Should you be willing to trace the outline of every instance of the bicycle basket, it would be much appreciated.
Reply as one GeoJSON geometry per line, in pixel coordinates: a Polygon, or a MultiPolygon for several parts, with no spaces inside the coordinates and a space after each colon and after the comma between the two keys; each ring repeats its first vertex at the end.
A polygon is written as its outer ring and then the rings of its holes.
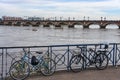
{"type": "Polygon", "coordinates": [[[35,56],[32,56],[31,63],[33,65],[37,65],[39,63],[38,58],[37,60],[35,56]]]}

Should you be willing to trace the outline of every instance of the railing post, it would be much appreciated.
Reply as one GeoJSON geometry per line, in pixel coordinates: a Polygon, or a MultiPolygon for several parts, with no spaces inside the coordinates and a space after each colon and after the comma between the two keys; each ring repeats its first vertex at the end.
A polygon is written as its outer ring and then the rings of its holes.
{"type": "Polygon", "coordinates": [[[1,65],[2,70],[1,75],[1,79],[3,80],[3,67],[4,61],[3,63],[4,55],[4,49],[2,47],[2,67],[1,65]]]}
{"type": "Polygon", "coordinates": [[[51,52],[52,48],[50,47],[48,47],[47,54],[46,52],[45,57],[47,56],[47,57],[51,58],[53,57],[49,54],[51,53],[52,55],[52,50],[51,52]]]}
{"type": "Polygon", "coordinates": [[[114,44],[115,48],[114,51],[115,57],[114,61],[115,59],[114,63],[114,66],[118,67],[117,66],[117,44],[114,44]]]}
{"type": "Polygon", "coordinates": [[[113,66],[117,65],[116,64],[116,60],[117,58],[116,55],[117,57],[116,48],[116,44],[113,44],[113,66]]]}
{"type": "Polygon", "coordinates": [[[7,47],[5,50],[5,57],[6,61],[5,66],[6,70],[5,71],[5,75],[7,78],[7,73],[8,75],[7,70],[7,47]]]}
{"type": "Polygon", "coordinates": [[[70,47],[69,45],[67,50],[68,50],[68,55],[67,66],[67,71],[69,71],[69,69],[70,63],[69,65],[70,61],[70,53],[69,55],[70,48],[69,47],[70,47]]]}
{"type": "MultiPolygon", "coordinates": [[[[28,55],[30,58],[31,53],[30,55],[31,48],[28,48],[28,55]]],[[[28,62],[30,62],[30,59],[28,57],[28,62]]]]}
{"type": "MultiPolygon", "coordinates": [[[[53,56],[52,52],[53,54],[52,47],[50,47],[52,46],[48,47],[48,55],[51,59],[52,58],[52,54],[53,56]]],[[[55,64],[55,66],[56,66],[56,65],[55,64]]]]}
{"type": "MultiPolygon", "coordinates": [[[[56,59],[53,59],[53,55],[52,46],[48,46],[48,52],[47,56],[54,60],[56,59]]],[[[57,63],[55,61],[55,65],[52,66],[51,64],[52,68],[55,67],[56,69],[56,65],[57,63]]]]}
{"type": "MultiPolygon", "coordinates": [[[[88,55],[87,50],[87,45],[83,46],[86,48],[82,48],[82,52],[86,57],[88,55]]],[[[87,60],[88,59],[84,58],[83,65],[83,69],[86,69],[87,67],[87,60]]]]}

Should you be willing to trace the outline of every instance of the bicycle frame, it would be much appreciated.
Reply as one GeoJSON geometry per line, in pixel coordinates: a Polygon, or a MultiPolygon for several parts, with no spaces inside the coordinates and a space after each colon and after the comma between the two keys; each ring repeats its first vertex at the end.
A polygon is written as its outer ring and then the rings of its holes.
{"type": "MultiPolygon", "coordinates": [[[[101,51],[102,50],[96,51],[96,48],[94,51],[91,47],[88,51],[87,48],[88,47],[83,47],[85,46],[81,47],[77,46],[77,49],[78,47],[81,51],[79,55],[81,56],[79,57],[82,57],[84,61],[88,61],[87,60],[90,62],[90,66],[91,65],[95,63],[95,58],[98,54],[99,53],[106,53],[107,51],[105,47],[105,49],[101,51]],[[86,53],[87,52],[91,51],[92,54],[93,52],[93,56],[90,58],[86,56],[88,55],[85,55],[84,50],[84,48],[86,53]]],[[[107,46],[107,48],[108,48],[108,47],[107,46]]]]}
{"type": "Polygon", "coordinates": [[[43,56],[39,55],[38,57],[37,55],[37,60],[40,62],[36,65],[32,65],[30,61],[31,60],[30,55],[32,53],[28,52],[28,54],[23,48],[24,54],[24,56],[20,59],[26,62],[26,64],[27,62],[29,66],[32,67],[32,70],[36,70],[42,66],[42,65],[45,66],[46,66],[44,63],[44,61],[43,56]]]}
{"type": "Polygon", "coordinates": [[[87,60],[91,63],[94,63],[95,61],[94,60],[95,56],[97,56],[94,52],[93,56],[91,58],[87,57],[84,53],[81,55],[83,58],[85,62],[87,58],[87,60]]]}

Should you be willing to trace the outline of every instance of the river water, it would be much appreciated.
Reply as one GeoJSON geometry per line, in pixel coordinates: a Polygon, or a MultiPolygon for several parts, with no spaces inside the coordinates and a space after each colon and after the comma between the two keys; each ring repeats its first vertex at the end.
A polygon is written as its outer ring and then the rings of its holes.
{"type": "Polygon", "coordinates": [[[90,43],[100,43],[104,42],[113,43],[120,43],[120,29],[117,29],[115,25],[111,25],[106,28],[108,29],[99,29],[97,25],[93,25],[90,29],[84,29],[79,26],[77,26],[74,28],[68,28],[64,26],[62,27],[64,28],[57,28],[57,29],[53,27],[43,28],[45,27],[30,27],[32,26],[24,27],[7,26],[0,26],[0,47],[11,46],[38,46],[55,45],[71,44],[75,44],[90,43]]]}

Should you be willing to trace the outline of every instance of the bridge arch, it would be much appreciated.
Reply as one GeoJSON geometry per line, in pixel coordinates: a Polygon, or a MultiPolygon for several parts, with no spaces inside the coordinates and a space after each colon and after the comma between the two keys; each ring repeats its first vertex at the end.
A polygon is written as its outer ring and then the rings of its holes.
{"type": "Polygon", "coordinates": [[[71,25],[83,25],[83,23],[79,22],[75,22],[71,25]]]}
{"type": "Polygon", "coordinates": [[[6,24],[12,26],[13,24],[13,22],[8,22],[8,24],[6,24]]]}
{"type": "Polygon", "coordinates": [[[65,22],[60,22],[59,25],[69,25],[65,22]]]}
{"type": "Polygon", "coordinates": [[[30,26],[31,24],[31,22],[24,22],[23,26],[30,26]]]}
{"type": "Polygon", "coordinates": [[[88,27],[89,28],[100,28],[100,24],[95,22],[86,24],[88,27]]]}
{"type": "Polygon", "coordinates": [[[100,30],[100,25],[98,24],[92,24],[88,26],[90,27],[88,28],[94,29],[95,28],[99,28],[100,30]]]}
{"type": "Polygon", "coordinates": [[[17,23],[13,25],[17,26],[21,26],[21,22],[16,22],[17,23]]]}
{"type": "Polygon", "coordinates": [[[75,22],[72,24],[74,27],[75,28],[83,28],[83,24],[80,22],[75,22]]]}
{"type": "Polygon", "coordinates": [[[40,22],[36,22],[35,21],[31,22],[31,25],[34,26],[38,27],[40,24],[40,22]]]}
{"type": "Polygon", "coordinates": [[[108,23],[110,24],[106,24],[106,29],[118,29],[119,27],[119,25],[114,23],[108,23]]]}
{"type": "Polygon", "coordinates": [[[50,22],[46,23],[46,27],[47,26],[51,28],[55,28],[55,26],[54,22],[50,22]]]}
{"type": "Polygon", "coordinates": [[[48,25],[54,25],[54,23],[50,22],[45,23],[48,25]]]}
{"type": "Polygon", "coordinates": [[[68,27],[68,23],[64,22],[60,22],[58,23],[59,27],[64,28],[68,27]]]}
{"type": "Polygon", "coordinates": [[[37,24],[39,27],[40,23],[41,22],[36,22],[36,26],[37,24]]]}

